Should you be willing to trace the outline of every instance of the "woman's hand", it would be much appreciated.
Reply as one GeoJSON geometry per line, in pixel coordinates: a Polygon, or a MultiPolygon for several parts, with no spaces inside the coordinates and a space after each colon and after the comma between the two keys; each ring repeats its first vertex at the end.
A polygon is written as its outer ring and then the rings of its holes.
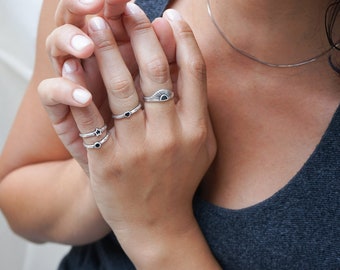
{"type": "MultiPolygon", "coordinates": [[[[51,35],[47,42],[48,52],[56,70],[60,72],[66,58],[67,60],[72,55],[80,59],[83,59],[83,65],[86,71],[88,69],[93,69],[93,62],[88,60],[93,52],[92,42],[87,36],[87,28],[88,18],[95,15],[99,15],[105,18],[111,28],[125,60],[131,64],[135,63],[128,36],[122,22],[122,15],[125,9],[126,3],[131,0],[106,0],[86,1],[60,0],[55,16],[56,23],[60,28],[67,28],[62,32],[67,35],[65,38],[72,37],[67,44],[65,43],[59,43],[63,46],[53,46],[55,50],[51,50],[51,44],[55,44],[55,38],[57,35],[51,35]]],[[[86,75],[90,76],[93,70],[86,75]]],[[[57,33],[61,30],[57,28],[57,33]]],[[[89,82],[94,82],[92,78],[89,82]]]]}
{"type": "MultiPolygon", "coordinates": [[[[171,74],[167,58],[150,23],[142,12],[134,5],[129,5],[123,21],[128,32],[139,69],[139,76],[137,85],[126,66],[108,26],[100,18],[96,18],[99,29],[94,27],[92,20],[89,33],[95,44],[95,53],[107,89],[111,111],[115,116],[130,111],[137,106],[140,101],[138,90],[139,86],[143,96],[152,96],[158,89],[169,89],[176,92],[178,99],[177,104],[173,98],[166,102],[144,103],[144,110],[139,110],[128,118],[115,120],[108,142],[104,143],[101,149],[89,149],[88,154],[90,175],[93,193],[99,208],[104,218],[110,225],[125,250],[137,267],[162,265],[164,270],[170,257],[175,266],[178,258],[173,251],[188,245],[183,243],[182,239],[188,240],[190,244],[195,244],[199,238],[197,226],[192,210],[192,198],[215,153],[215,143],[207,109],[205,65],[190,28],[179,18],[177,13],[169,12],[167,18],[172,26],[176,43],[176,62],[171,63],[172,70],[178,70],[178,74],[171,74]]],[[[90,130],[97,126],[80,125],[81,131],[90,130]]],[[[187,254],[188,250],[182,253],[187,254]]]]}
{"type": "MultiPolygon", "coordinates": [[[[39,89],[53,89],[58,98],[42,91],[40,94],[43,98],[43,103],[47,111],[58,136],[71,154],[88,174],[87,159],[86,153],[71,111],[76,115],[78,106],[88,106],[91,102],[92,97],[97,107],[101,108],[101,112],[104,116],[106,111],[108,111],[106,91],[98,68],[96,59],[93,55],[94,49],[94,44],[87,34],[87,23],[89,15],[98,14],[105,14],[110,25],[118,37],[119,46],[126,59],[132,59],[129,66],[131,70],[137,68],[129,40],[124,27],[121,21],[121,17],[128,0],[106,0],[87,2],[68,0],[60,0],[55,17],[58,27],[51,33],[46,42],[48,53],[55,70],[64,77],[62,78],[46,80],[41,84],[39,89]],[[63,95],[68,91],[71,82],[77,82],[80,87],[72,93],[72,102],[63,103],[61,99],[70,98],[63,95]],[[85,86],[93,93],[81,91],[85,86]]],[[[111,118],[111,114],[107,113],[106,121],[111,118]]]]}
{"type": "MultiPolygon", "coordinates": [[[[73,114],[77,114],[77,107],[83,107],[90,106],[92,97],[108,125],[111,118],[111,114],[108,107],[106,90],[94,56],[94,45],[92,40],[88,35],[88,15],[99,13],[105,15],[113,33],[120,52],[129,70],[135,78],[138,74],[138,67],[131,46],[130,39],[126,31],[122,21],[122,15],[126,7],[127,0],[116,0],[96,1],[87,4],[83,4],[79,1],[67,0],[60,0],[56,14],[56,22],[60,26],[53,31],[47,40],[47,50],[54,67],[58,74],[62,74],[63,78],[45,80],[40,86],[40,94],[43,98],[43,103],[47,111],[58,136],[71,154],[88,174],[87,161],[87,156],[71,111],[72,109],[73,114]],[[78,89],[73,90],[71,94],[69,89],[74,87],[73,82],[78,83],[78,89]],[[45,93],[43,89],[53,89],[54,96],[50,93],[45,93]],[[90,92],[84,91],[84,85],[90,92]],[[67,96],[66,91],[71,95],[67,96]]],[[[168,23],[160,19],[156,19],[153,23],[154,28],[170,62],[174,60],[175,43],[172,37],[172,30],[168,23]]],[[[98,123],[102,127],[104,123],[98,123]]]]}
{"type": "MultiPolygon", "coordinates": [[[[177,269],[174,265],[189,267],[205,258],[207,266],[216,265],[203,238],[193,215],[192,206],[192,198],[203,176],[214,157],[216,148],[207,108],[205,67],[204,62],[189,26],[185,23],[175,11],[167,11],[164,19],[160,19],[152,25],[141,10],[135,4],[128,4],[123,17],[124,25],[130,40],[138,71],[135,75],[121,51],[109,24],[99,17],[92,18],[89,22],[88,36],[94,41],[94,53],[106,88],[110,112],[114,117],[114,126],[100,137],[84,138],[84,143],[88,147],[101,141],[101,147],[87,150],[91,186],[97,204],[104,218],[112,228],[124,249],[137,267],[161,266],[171,265],[177,269]],[[167,89],[176,93],[176,98],[161,102],[143,102],[143,109],[139,109],[140,96],[152,96],[158,89],[167,89]],[[172,53],[162,40],[172,40],[176,42],[176,54],[172,53]],[[173,35],[162,37],[159,30],[170,25],[173,31],[173,35]]],[[[41,84],[40,91],[43,102],[48,108],[53,102],[55,106],[72,106],[73,117],[81,133],[88,133],[108,123],[107,115],[100,112],[91,100],[89,94],[80,104],[76,98],[81,88],[84,92],[78,96],[86,97],[85,76],[79,64],[76,69],[65,68],[63,74],[72,80],[57,79],[59,90],[50,81],[41,84]]]]}

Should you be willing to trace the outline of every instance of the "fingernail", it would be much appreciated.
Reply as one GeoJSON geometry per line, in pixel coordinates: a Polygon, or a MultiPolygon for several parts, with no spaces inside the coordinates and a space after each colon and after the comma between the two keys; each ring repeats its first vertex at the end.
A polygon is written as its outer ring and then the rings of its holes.
{"type": "Polygon", "coordinates": [[[91,44],[91,42],[88,38],[81,35],[76,35],[72,38],[71,42],[71,46],[75,49],[79,51],[83,50],[86,47],[91,44]]]}
{"type": "Polygon", "coordinates": [[[82,89],[75,89],[72,94],[75,101],[77,101],[79,103],[83,104],[87,103],[90,99],[91,98],[91,94],[89,92],[82,89]]]}
{"type": "Polygon", "coordinates": [[[131,2],[128,2],[126,5],[126,13],[129,15],[137,15],[135,14],[141,13],[143,12],[140,7],[135,4],[131,2]]]}
{"type": "Polygon", "coordinates": [[[169,9],[164,12],[164,13],[169,20],[173,21],[177,21],[182,20],[182,15],[181,17],[180,13],[173,9],[169,9]]]}
{"type": "Polygon", "coordinates": [[[68,73],[72,73],[77,70],[77,63],[72,59],[68,59],[70,60],[66,60],[63,65],[63,72],[68,73]]]}
{"type": "Polygon", "coordinates": [[[102,30],[106,28],[107,27],[106,23],[104,19],[100,17],[95,17],[91,19],[89,23],[92,30],[95,31],[102,30]]]}
{"type": "Polygon", "coordinates": [[[80,3],[85,4],[91,4],[95,2],[95,0],[79,0],[80,3]]]}

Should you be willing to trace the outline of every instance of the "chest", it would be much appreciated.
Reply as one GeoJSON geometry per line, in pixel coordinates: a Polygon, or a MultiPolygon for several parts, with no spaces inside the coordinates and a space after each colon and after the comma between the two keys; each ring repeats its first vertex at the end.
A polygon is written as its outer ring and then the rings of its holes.
{"type": "MultiPolygon", "coordinates": [[[[216,45],[216,35],[209,28],[211,22],[207,12],[205,0],[197,0],[193,6],[190,0],[176,0],[174,1],[161,1],[160,8],[174,8],[178,10],[193,28],[198,43],[206,60],[208,72],[208,92],[211,118],[218,143],[218,151],[216,159],[209,171],[202,185],[204,192],[203,196],[208,200],[223,207],[237,209],[249,206],[265,200],[286,185],[299,170],[314,150],[326,128],[332,113],[331,109],[324,119],[310,113],[310,104],[299,101],[305,99],[306,92],[300,90],[297,83],[290,82],[292,88],[287,92],[285,88],[291,88],[285,80],[268,80],[268,76],[255,72],[246,65],[243,58],[236,54],[224,43],[216,45]],[[301,95],[295,95],[301,91],[301,95]]],[[[326,105],[326,101],[317,111],[322,111],[326,105]]]]}

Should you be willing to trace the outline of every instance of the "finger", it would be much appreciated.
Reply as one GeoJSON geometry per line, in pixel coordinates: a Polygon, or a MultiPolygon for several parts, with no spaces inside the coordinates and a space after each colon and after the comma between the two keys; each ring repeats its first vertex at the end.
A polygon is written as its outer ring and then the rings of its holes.
{"type": "Polygon", "coordinates": [[[156,34],[165,54],[168,60],[169,64],[171,64],[175,62],[176,54],[176,43],[173,34],[172,29],[169,23],[166,19],[162,18],[156,18],[152,23],[153,28],[156,34]]]}
{"type": "Polygon", "coordinates": [[[104,0],[60,0],[55,15],[55,19],[57,26],[65,24],[71,24],[76,26],[82,29],[86,24],[86,16],[90,14],[96,14],[100,12],[103,8],[104,4],[104,0]]]}
{"type": "Polygon", "coordinates": [[[79,136],[79,131],[70,110],[70,106],[85,106],[91,101],[91,94],[78,85],[74,85],[71,81],[63,78],[56,78],[42,81],[38,88],[38,92],[43,105],[49,117],[57,135],[70,153],[81,165],[86,170],[87,160],[83,143],[79,136]]]}
{"type": "MultiPolygon", "coordinates": [[[[98,129],[98,130],[102,129],[105,125],[103,118],[101,114],[93,102],[87,101],[84,106],[71,106],[71,111],[77,125],[80,133],[88,133],[98,129]]],[[[84,85],[85,81],[84,72],[80,64],[79,60],[75,59],[68,59],[64,64],[62,75],[76,84],[84,85]]],[[[99,136],[92,136],[84,139],[84,144],[93,144],[101,139],[99,136]]],[[[84,98],[78,90],[72,94],[73,98],[78,100],[83,101],[84,98]]],[[[107,132],[104,129],[103,136],[105,136],[107,132]]]]}
{"type": "MultiPolygon", "coordinates": [[[[171,79],[173,86],[173,90],[176,94],[177,92],[178,68],[176,64],[176,43],[175,38],[174,38],[172,29],[168,21],[164,18],[156,18],[152,23],[155,32],[163,49],[164,53],[165,53],[170,67],[170,71],[171,79]]],[[[175,103],[177,98],[178,97],[175,97],[175,103]]]]}
{"type": "Polygon", "coordinates": [[[48,37],[46,41],[46,48],[52,63],[56,71],[60,74],[64,61],[72,56],[77,58],[84,59],[90,57],[93,53],[94,49],[94,45],[91,39],[82,31],[78,28],[72,25],[64,25],[60,27],[55,29],[48,37]]]}
{"type": "Polygon", "coordinates": [[[122,42],[128,42],[128,37],[121,21],[121,17],[125,9],[125,5],[130,0],[80,0],[76,1],[72,0],[61,0],[57,8],[55,18],[57,26],[65,24],[71,24],[84,29],[87,23],[87,16],[91,14],[103,15],[107,20],[119,44],[122,42]]]}
{"type": "Polygon", "coordinates": [[[95,93],[94,98],[95,103],[99,105],[102,104],[106,95],[97,91],[104,89],[100,73],[99,72],[96,60],[93,55],[94,49],[93,41],[82,31],[78,28],[72,25],[63,25],[53,31],[47,39],[46,44],[49,56],[57,73],[60,74],[65,61],[70,58],[77,58],[82,59],[82,65],[86,74],[85,78],[86,82],[84,83],[91,92],[95,93]]]}
{"type": "MultiPolygon", "coordinates": [[[[125,26],[130,37],[134,53],[139,67],[140,79],[140,85],[144,96],[150,96],[160,89],[165,89],[172,90],[172,85],[169,64],[166,56],[154,30],[149,20],[143,11],[136,4],[129,3],[125,12],[124,20],[125,26]]],[[[173,100],[169,100],[166,102],[148,103],[144,103],[145,110],[148,120],[161,128],[170,128],[174,125],[170,124],[175,118],[175,105],[173,100]]]]}
{"type": "Polygon", "coordinates": [[[197,120],[205,119],[207,115],[206,78],[206,70],[205,63],[192,31],[187,23],[182,18],[178,12],[174,10],[168,10],[164,12],[164,16],[169,22],[173,30],[176,43],[176,61],[180,71],[178,92],[180,103],[179,101],[180,108],[188,120],[195,124],[197,120]]]}
{"type": "Polygon", "coordinates": [[[141,78],[141,87],[145,95],[148,96],[152,94],[157,90],[161,88],[166,88],[171,89],[172,85],[170,78],[169,65],[165,54],[150,21],[142,10],[136,5],[132,3],[129,3],[125,12],[124,20],[125,26],[130,37],[134,53],[139,67],[141,78]]]}
{"type": "Polygon", "coordinates": [[[55,78],[51,79],[47,79],[41,82],[38,88],[38,91],[41,99],[44,106],[49,107],[53,110],[52,113],[51,118],[53,122],[57,122],[63,118],[65,114],[66,109],[58,110],[54,111],[54,106],[66,107],[70,106],[79,107],[84,107],[88,105],[91,100],[91,93],[82,86],[64,78],[55,78]]]}
{"type": "Polygon", "coordinates": [[[131,0],[105,0],[104,16],[106,20],[110,26],[114,36],[118,44],[124,43],[129,41],[129,39],[122,22],[122,16],[125,10],[126,4],[131,0]]]}
{"type": "MultiPolygon", "coordinates": [[[[110,28],[103,18],[96,17],[89,20],[89,34],[95,44],[95,53],[107,92],[111,110],[114,115],[121,115],[134,109],[140,103],[138,95],[134,86],[134,81],[122,57],[118,46],[114,38],[110,28]]],[[[144,123],[143,114],[140,114],[141,110],[139,110],[128,119],[122,119],[115,121],[116,132],[116,136],[126,141],[127,134],[137,133],[137,134],[143,131],[144,123]]]]}
{"type": "Polygon", "coordinates": [[[124,25],[122,19],[126,6],[126,4],[131,0],[105,0],[104,17],[110,27],[116,42],[118,45],[123,58],[131,74],[135,75],[137,73],[138,69],[131,46],[129,37],[127,33],[124,25]]]}

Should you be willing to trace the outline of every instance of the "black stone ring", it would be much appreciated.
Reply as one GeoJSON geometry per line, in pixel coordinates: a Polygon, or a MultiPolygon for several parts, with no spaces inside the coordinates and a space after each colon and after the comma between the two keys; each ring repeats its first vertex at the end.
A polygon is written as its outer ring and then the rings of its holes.
{"type": "Polygon", "coordinates": [[[174,92],[170,90],[166,89],[161,89],[157,91],[153,94],[154,95],[144,97],[144,101],[147,102],[165,102],[174,98],[174,92]]]}
{"type": "Polygon", "coordinates": [[[79,136],[83,138],[96,137],[97,137],[101,136],[106,129],[107,129],[107,126],[105,125],[101,128],[94,128],[96,129],[92,131],[87,133],[80,133],[79,136]]]}
{"type": "Polygon", "coordinates": [[[107,142],[108,138],[109,138],[109,134],[106,134],[106,135],[103,139],[92,144],[87,144],[83,143],[84,147],[88,149],[100,149],[105,142],[107,142]]]}
{"type": "Polygon", "coordinates": [[[121,114],[112,114],[112,118],[117,120],[131,117],[131,116],[142,108],[142,106],[140,102],[136,107],[131,110],[125,112],[121,114]]]}

